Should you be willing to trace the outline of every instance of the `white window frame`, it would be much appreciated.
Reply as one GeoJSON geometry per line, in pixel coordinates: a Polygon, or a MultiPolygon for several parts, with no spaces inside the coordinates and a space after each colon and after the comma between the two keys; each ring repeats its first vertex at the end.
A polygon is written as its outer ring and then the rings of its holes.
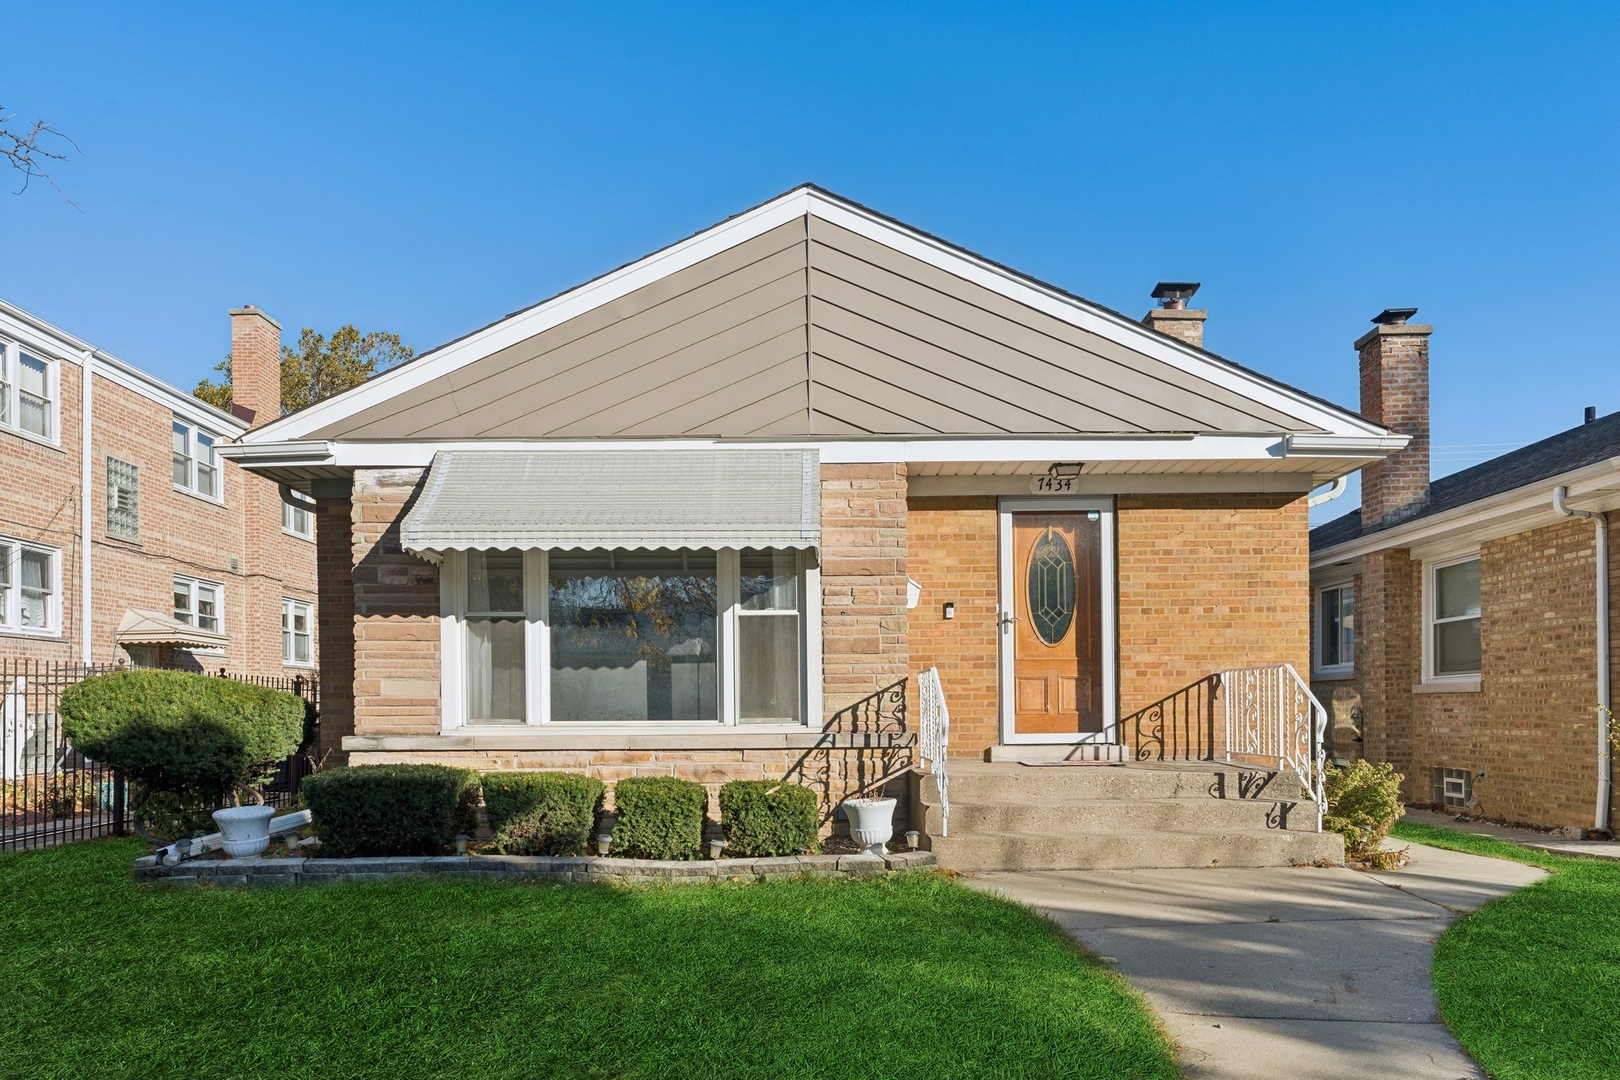
{"type": "MultiPolygon", "coordinates": [[[[440,566],[440,703],[442,731],[466,728],[492,734],[539,728],[572,733],[665,734],[715,732],[739,727],[740,679],[736,627],[740,597],[740,551],[727,548],[716,551],[717,587],[716,651],[718,687],[716,721],[687,722],[673,721],[596,723],[565,722],[552,727],[550,700],[549,554],[537,549],[524,551],[525,637],[525,724],[469,724],[467,693],[467,560],[465,551],[447,551],[440,566]]],[[[743,731],[754,733],[819,730],[822,722],[821,593],[819,562],[815,551],[802,549],[797,553],[800,599],[800,722],[788,724],[752,722],[740,725],[743,731]]]]}
{"type": "Polygon", "coordinates": [[[1313,676],[1329,679],[1341,679],[1353,677],[1355,671],[1356,635],[1354,624],[1351,629],[1351,660],[1328,664],[1323,661],[1326,641],[1322,623],[1325,594],[1350,589],[1354,594],[1355,584],[1353,578],[1342,578],[1318,585],[1314,594],[1312,638],[1314,642],[1313,655],[1313,676]]]}
{"type": "Polygon", "coordinates": [[[54,447],[60,447],[60,380],[61,360],[31,346],[26,347],[14,340],[0,338],[0,418],[0,429],[23,438],[54,447]],[[21,426],[21,358],[23,353],[45,365],[47,434],[42,435],[25,429],[21,426]]]}
{"type": "Polygon", "coordinates": [[[293,490],[291,502],[284,496],[281,500],[281,529],[284,534],[310,541],[314,541],[314,517],[316,506],[315,501],[293,490]],[[307,528],[301,531],[296,527],[297,515],[300,511],[304,514],[304,518],[307,528]]]}
{"type": "Polygon", "coordinates": [[[171,433],[177,435],[184,429],[184,448],[181,452],[187,462],[187,483],[173,482],[174,490],[200,499],[224,505],[224,470],[217,451],[223,437],[216,432],[210,431],[175,413],[172,417],[171,433]],[[214,470],[215,493],[211,495],[198,488],[199,462],[198,451],[199,435],[208,437],[209,443],[207,464],[214,470]]]}
{"type": "Polygon", "coordinates": [[[62,562],[61,549],[0,535],[0,556],[8,560],[0,587],[0,595],[3,599],[3,610],[0,614],[0,633],[36,637],[60,637],[62,632],[62,562]],[[24,551],[45,555],[49,561],[49,598],[46,605],[46,625],[42,627],[23,627],[21,622],[22,560],[24,551]]]}
{"type": "Polygon", "coordinates": [[[312,602],[289,597],[283,597],[281,606],[282,614],[282,644],[283,666],[306,668],[315,667],[314,614],[314,606],[312,602]],[[295,658],[297,633],[293,628],[292,620],[301,608],[306,618],[307,631],[303,635],[309,639],[308,660],[299,660],[295,658]]]}
{"type": "MultiPolygon", "coordinates": [[[[1422,565],[1422,678],[1425,685],[1477,690],[1481,682],[1483,672],[1441,674],[1435,671],[1436,655],[1434,632],[1436,624],[1435,613],[1437,605],[1437,574],[1439,570],[1456,565],[1481,560],[1480,549],[1473,549],[1427,560],[1422,565]]],[[[1483,627],[1484,583],[1481,575],[1480,618],[1483,627]]],[[[1461,621],[1472,616],[1458,616],[1444,621],[1461,621]]],[[[1482,639],[1481,670],[1483,667],[1483,643],[1482,639]]]]}
{"type": "MultiPolygon", "coordinates": [[[[178,593],[183,585],[187,589],[189,601],[189,612],[194,620],[197,616],[197,593],[200,586],[214,589],[217,627],[211,631],[195,622],[181,618],[177,613],[172,616],[178,620],[208,632],[226,634],[225,591],[223,583],[207,579],[198,578],[187,575],[175,574],[173,582],[173,591],[178,593]]],[[[201,651],[219,651],[217,650],[197,650],[201,651]]]]}

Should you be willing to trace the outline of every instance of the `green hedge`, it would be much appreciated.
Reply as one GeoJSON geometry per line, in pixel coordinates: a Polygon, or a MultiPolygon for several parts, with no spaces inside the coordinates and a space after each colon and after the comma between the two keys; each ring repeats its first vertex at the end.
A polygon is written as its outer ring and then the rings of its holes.
{"type": "Polygon", "coordinates": [[[321,857],[440,855],[453,852],[455,835],[476,830],[480,775],[477,771],[432,764],[359,766],[326,771],[307,777],[302,784],[302,795],[312,813],[315,830],[321,842],[321,857]]]}
{"type": "Polygon", "coordinates": [[[298,695],[219,677],[176,671],[136,670],[93,676],[64,690],[58,707],[66,737],[76,750],[97,762],[122,769],[128,779],[146,792],[167,792],[214,800],[263,780],[275,764],[295,754],[304,736],[306,704],[298,695]]]}
{"type": "Polygon", "coordinates": [[[745,857],[783,856],[818,849],[819,803],[811,789],[780,781],[732,781],[722,786],[719,797],[721,823],[729,853],[745,857]]]}
{"type": "Polygon", "coordinates": [[[616,822],[613,831],[614,851],[631,857],[659,859],[688,859],[700,857],[708,793],[702,784],[669,777],[634,777],[621,780],[615,785],[616,822]]]}
{"type": "Polygon", "coordinates": [[[590,853],[596,819],[603,805],[605,785],[599,780],[575,772],[485,773],[482,782],[484,801],[496,851],[507,855],[574,855],[590,853]]]}

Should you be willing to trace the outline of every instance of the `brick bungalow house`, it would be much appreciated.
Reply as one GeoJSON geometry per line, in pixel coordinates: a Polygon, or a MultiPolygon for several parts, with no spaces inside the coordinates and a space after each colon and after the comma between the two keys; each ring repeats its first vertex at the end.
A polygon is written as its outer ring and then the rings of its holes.
{"type": "MultiPolygon", "coordinates": [[[[655,772],[705,781],[785,776],[820,786],[828,810],[849,791],[910,788],[919,671],[937,667],[950,713],[951,790],[963,805],[950,836],[997,828],[970,815],[975,769],[1013,771],[985,784],[1024,784],[1065,771],[1016,763],[1124,757],[1147,740],[1175,741],[1143,715],[1205,689],[1218,671],[1308,663],[1307,492],[1405,445],[1405,437],[1201,349],[1204,312],[1186,309],[1191,284],[1156,289],[1165,304],[1139,323],[808,185],[433,351],[347,392],[252,431],[221,451],[247,469],[309,493],[317,504],[324,740],[350,764],[428,760],[491,769],[575,768],[608,779],[655,772]]],[[[1206,694],[1192,724],[1199,757],[1222,753],[1206,694]]],[[[1225,779],[1166,775],[1160,795],[1205,791],[1225,779]]],[[[1240,828],[1195,800],[1189,831],[1240,828]]],[[[1286,833],[1290,802],[1269,807],[1274,834],[1286,833]]],[[[1243,858],[1290,861],[1257,839],[1243,858]]],[[[1308,828],[1290,852],[1326,853],[1308,828]]],[[[1059,785],[1113,770],[1069,769],[1059,785]]],[[[1043,838],[1068,826],[1022,824],[1043,838]]]]}
{"type": "Polygon", "coordinates": [[[228,414],[9,303],[0,300],[0,440],[7,482],[0,486],[0,662],[14,676],[31,662],[207,668],[247,676],[290,676],[312,673],[318,648],[314,635],[315,547],[310,504],[286,505],[277,484],[220,458],[218,447],[280,414],[280,326],[251,305],[230,314],[236,407],[228,414]]]}
{"type": "Polygon", "coordinates": [[[1573,829],[1610,829],[1612,800],[1605,718],[1598,707],[1612,705],[1614,575],[1620,559],[1609,518],[1620,505],[1620,413],[1599,417],[1589,408],[1582,425],[1431,483],[1429,477],[1428,342],[1432,327],[1407,322],[1412,310],[1386,311],[1358,342],[1363,414],[1411,437],[1405,448],[1364,469],[1362,507],[1312,530],[1313,688],[1331,711],[1331,753],[1393,763],[1406,777],[1405,796],[1413,803],[1509,821],[1573,829]]]}

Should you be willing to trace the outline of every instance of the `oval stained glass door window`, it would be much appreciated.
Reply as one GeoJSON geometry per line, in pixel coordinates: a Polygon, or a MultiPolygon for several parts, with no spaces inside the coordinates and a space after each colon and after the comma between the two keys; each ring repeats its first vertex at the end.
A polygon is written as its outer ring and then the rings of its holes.
{"type": "Polygon", "coordinates": [[[1065,637],[1073,621],[1076,597],[1074,557],[1068,544],[1062,536],[1049,529],[1032,547],[1029,559],[1028,582],[1028,605],[1035,633],[1046,645],[1056,645],[1065,637]]]}

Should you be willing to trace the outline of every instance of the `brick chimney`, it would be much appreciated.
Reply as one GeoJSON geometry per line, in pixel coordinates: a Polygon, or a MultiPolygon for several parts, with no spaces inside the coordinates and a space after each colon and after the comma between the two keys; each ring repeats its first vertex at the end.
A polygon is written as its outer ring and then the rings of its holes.
{"type": "Polygon", "coordinates": [[[1377,325],[1354,343],[1359,355],[1361,412],[1367,418],[1389,427],[1393,432],[1411,436],[1406,448],[1362,470],[1361,522],[1363,530],[1392,525],[1421,511],[1428,502],[1430,474],[1430,437],[1428,368],[1430,325],[1408,323],[1417,308],[1387,309],[1371,320],[1377,325]]]}
{"type": "Polygon", "coordinates": [[[1202,348],[1204,324],[1208,311],[1188,309],[1187,302],[1201,286],[1199,282],[1159,282],[1150,295],[1159,302],[1159,307],[1150,311],[1141,319],[1144,325],[1177,338],[1195,347],[1202,348]]]}
{"type": "Polygon", "coordinates": [[[281,399],[281,325],[251,304],[231,311],[231,412],[256,428],[279,418],[281,399]]]}

